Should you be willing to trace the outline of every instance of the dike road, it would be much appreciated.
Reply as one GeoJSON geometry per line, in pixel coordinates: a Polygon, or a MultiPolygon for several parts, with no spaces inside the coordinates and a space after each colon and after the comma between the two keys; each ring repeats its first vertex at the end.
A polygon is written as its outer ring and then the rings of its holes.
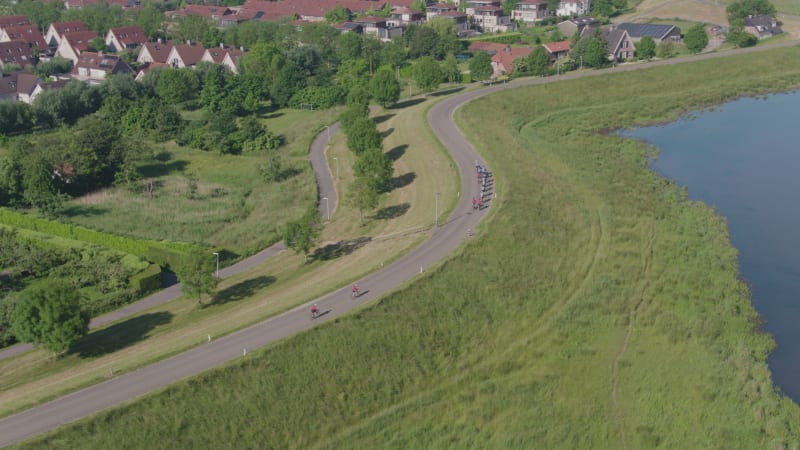
{"type": "MultiPolygon", "coordinates": [[[[481,157],[456,126],[453,117],[456,110],[473,99],[505,89],[556,82],[587,76],[598,76],[615,72],[645,69],[658,66],[727,56],[732,52],[718,52],[640,64],[625,65],[607,69],[587,71],[546,78],[524,79],[454,95],[434,105],[429,111],[428,122],[443,145],[450,153],[461,175],[460,199],[450,217],[438,227],[431,230],[429,239],[388,266],[357,281],[363,291],[358,299],[351,299],[349,287],[341,288],[270,319],[137,370],[80,390],[0,420],[0,446],[6,446],[136,398],[157,389],[243,356],[247,350],[253,350],[335,318],[402,285],[441,260],[457,248],[468,237],[467,230],[475,230],[486,211],[473,211],[470,198],[480,192],[474,180],[474,166],[476,162],[486,167],[481,157]],[[310,320],[309,309],[314,302],[318,305],[323,315],[314,321],[310,320]]],[[[738,50],[734,54],[798,45],[795,41],[738,50]]],[[[335,191],[325,193],[320,182],[320,198],[328,197],[332,211],[335,206],[335,191]]],[[[326,164],[324,170],[314,172],[332,178],[326,164]]],[[[320,133],[315,143],[321,139],[324,146],[327,130],[320,133]]]]}

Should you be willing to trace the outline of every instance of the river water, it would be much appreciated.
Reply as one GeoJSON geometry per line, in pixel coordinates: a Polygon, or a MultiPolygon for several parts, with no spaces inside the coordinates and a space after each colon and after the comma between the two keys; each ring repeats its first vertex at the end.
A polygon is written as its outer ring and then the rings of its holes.
{"type": "Polygon", "coordinates": [[[645,140],[660,148],[660,155],[652,165],[654,170],[688,189],[689,197],[715,207],[727,218],[732,243],[740,252],[739,259],[742,276],[751,284],[754,306],[766,322],[765,328],[776,340],[777,348],[768,358],[774,381],[795,403],[800,403],[800,92],[771,95],[766,99],[745,98],[719,106],[713,111],[694,113],[688,117],[666,125],[636,129],[623,134],[645,140]]]}

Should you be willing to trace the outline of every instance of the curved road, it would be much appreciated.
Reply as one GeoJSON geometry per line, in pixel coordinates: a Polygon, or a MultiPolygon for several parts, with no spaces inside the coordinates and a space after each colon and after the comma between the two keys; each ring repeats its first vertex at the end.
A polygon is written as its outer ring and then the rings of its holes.
{"type": "MultiPolygon", "coordinates": [[[[8,445],[129,400],[182,379],[242,356],[246,349],[255,349],[339,316],[362,303],[351,299],[349,289],[345,287],[263,322],[138,370],[81,390],[9,417],[0,421],[0,446],[8,445]],[[317,303],[324,315],[313,323],[309,317],[308,308],[310,303],[317,303]]],[[[389,266],[358,281],[365,289],[361,297],[373,298],[384,294],[412,278],[450,253],[467,237],[466,230],[477,226],[484,213],[472,210],[470,196],[477,192],[472,175],[476,161],[483,163],[479,155],[457,128],[453,121],[455,111],[468,101],[503,89],[588,76],[595,76],[610,72],[642,69],[660,65],[725,56],[725,52],[697,56],[581,73],[574,73],[552,78],[529,79],[514,83],[498,85],[448,98],[431,108],[428,118],[431,126],[445,147],[449,150],[461,173],[463,195],[446,224],[432,231],[430,239],[389,266]]],[[[798,44],[793,42],[737,51],[739,53],[798,44]]]]}

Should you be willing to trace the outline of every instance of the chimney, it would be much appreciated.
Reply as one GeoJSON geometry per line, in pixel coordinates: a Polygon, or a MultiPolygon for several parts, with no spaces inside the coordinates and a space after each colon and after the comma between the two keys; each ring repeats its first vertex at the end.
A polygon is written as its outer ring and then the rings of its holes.
{"type": "Polygon", "coordinates": [[[186,45],[192,45],[192,41],[190,40],[186,40],[186,45]]]}
{"type": "Polygon", "coordinates": [[[220,42],[219,47],[221,48],[219,49],[224,49],[225,47],[224,43],[220,42]]]}
{"type": "Polygon", "coordinates": [[[244,51],[245,51],[243,46],[240,46],[239,48],[242,53],[244,53],[244,51]]]}
{"type": "Polygon", "coordinates": [[[157,42],[158,44],[162,44],[163,43],[162,38],[158,37],[160,38],[157,38],[157,42]]]}

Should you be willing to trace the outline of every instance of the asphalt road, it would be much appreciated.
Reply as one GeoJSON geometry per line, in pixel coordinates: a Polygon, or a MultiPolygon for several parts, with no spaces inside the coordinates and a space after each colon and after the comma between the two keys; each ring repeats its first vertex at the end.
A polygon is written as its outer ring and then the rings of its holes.
{"type": "MultiPolygon", "coordinates": [[[[448,220],[439,228],[432,230],[430,239],[385,268],[358,281],[364,294],[356,300],[352,299],[347,286],[273,318],[141,369],[73,393],[9,417],[0,421],[0,446],[8,445],[127,401],[179,380],[212,368],[224,362],[243,357],[247,349],[255,349],[344,314],[365,301],[382,295],[416,276],[454,250],[467,236],[467,229],[474,230],[485,213],[473,210],[470,197],[478,192],[474,177],[474,165],[476,161],[484,165],[479,155],[454,124],[452,118],[456,109],[472,99],[508,88],[552,82],[584,76],[595,76],[610,72],[643,69],[657,65],[676,64],[688,60],[705,59],[724,56],[724,52],[656,62],[650,64],[623,66],[616,68],[538,79],[529,79],[514,83],[497,85],[448,98],[431,108],[428,118],[432,128],[452,156],[461,173],[461,198],[448,220]],[[309,317],[310,303],[317,303],[324,315],[313,321],[309,317]]],[[[758,51],[779,46],[797,45],[797,43],[783,43],[772,46],[738,51],[758,51]]]]}

